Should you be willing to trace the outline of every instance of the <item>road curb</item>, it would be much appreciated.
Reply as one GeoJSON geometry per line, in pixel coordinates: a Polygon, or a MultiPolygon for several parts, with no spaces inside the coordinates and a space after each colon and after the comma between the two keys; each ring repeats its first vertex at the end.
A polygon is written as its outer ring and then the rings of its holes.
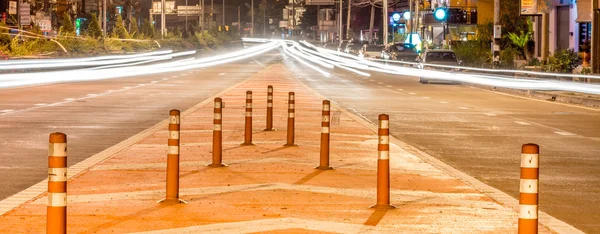
{"type": "MultiPolygon", "coordinates": [[[[507,194],[482,182],[471,176],[414,147],[390,135],[390,142],[395,144],[406,151],[416,156],[424,161],[473,187],[480,192],[496,201],[502,205],[511,209],[518,213],[519,211],[519,201],[507,194]]],[[[539,211],[538,219],[540,224],[557,233],[562,234],[584,233],[584,232],[542,211],[539,211]]],[[[335,102],[331,99],[331,105],[370,130],[377,134],[378,130],[376,124],[364,117],[350,111],[335,102]]],[[[288,71],[289,74],[296,79],[312,93],[325,100],[327,98],[311,88],[288,71]]],[[[519,221],[515,218],[515,222],[519,221]]]]}
{"type": "MultiPolygon", "coordinates": [[[[125,140],[114,145],[72,166],[67,169],[67,181],[90,169],[91,167],[108,159],[121,151],[145,138],[166,127],[169,121],[168,117],[157,124],[138,133],[125,140]]],[[[47,187],[48,179],[44,179],[36,184],[0,201],[0,217],[29,201],[41,197],[47,193],[47,187]]],[[[251,79],[267,70],[262,68],[262,70],[238,83],[222,91],[187,109],[181,113],[181,117],[186,116],[206,105],[212,103],[213,99],[226,93],[249,81],[251,79]]],[[[273,66],[272,64],[266,68],[273,66]]]]}
{"type": "Polygon", "coordinates": [[[544,91],[528,90],[524,90],[505,88],[494,87],[478,85],[469,84],[469,86],[494,92],[499,92],[519,95],[531,98],[547,101],[551,103],[556,102],[570,104],[575,105],[579,105],[594,108],[600,108],[600,99],[594,99],[561,94],[548,93],[544,91]]]}

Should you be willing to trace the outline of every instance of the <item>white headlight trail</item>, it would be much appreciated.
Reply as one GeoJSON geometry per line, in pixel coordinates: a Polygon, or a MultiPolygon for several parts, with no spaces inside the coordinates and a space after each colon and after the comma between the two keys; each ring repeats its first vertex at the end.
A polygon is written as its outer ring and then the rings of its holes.
{"type": "Polygon", "coordinates": [[[283,44],[281,45],[285,53],[305,65],[318,72],[327,77],[331,77],[330,73],[327,72],[305,61],[288,51],[287,45],[283,44]]]}
{"type": "MultiPolygon", "coordinates": [[[[219,59],[210,58],[196,59],[191,59],[141,66],[132,66],[113,68],[98,70],[86,69],[61,71],[28,73],[6,74],[0,74],[0,88],[5,87],[13,87],[29,85],[43,84],[64,82],[85,81],[137,76],[179,71],[190,69],[219,65],[249,58],[271,50],[278,47],[280,43],[274,42],[244,50],[226,54],[219,56],[219,59]]],[[[181,52],[185,54],[190,52],[181,52]]]]}

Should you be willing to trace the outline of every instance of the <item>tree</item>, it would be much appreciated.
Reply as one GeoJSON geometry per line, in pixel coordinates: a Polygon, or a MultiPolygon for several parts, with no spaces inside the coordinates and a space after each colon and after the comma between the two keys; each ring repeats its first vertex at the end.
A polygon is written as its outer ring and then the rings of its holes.
{"type": "Polygon", "coordinates": [[[129,34],[126,29],[123,22],[121,15],[117,15],[117,17],[115,25],[112,32],[112,37],[117,38],[124,39],[129,38],[129,34]]]}
{"type": "Polygon", "coordinates": [[[102,31],[98,20],[96,14],[92,14],[91,21],[88,27],[87,31],[87,35],[94,38],[98,38],[98,37],[102,36],[102,31]]]}
{"type": "Polygon", "coordinates": [[[308,6],[307,5],[306,10],[300,19],[300,28],[305,29],[309,28],[318,24],[317,19],[318,21],[318,16],[317,7],[315,6],[308,6]]]}
{"type": "Polygon", "coordinates": [[[63,15],[63,25],[61,26],[59,31],[63,34],[71,34],[71,35],[75,34],[75,28],[70,16],[66,11],[63,15]]]}
{"type": "Polygon", "coordinates": [[[153,25],[152,25],[148,19],[144,19],[142,26],[141,32],[145,37],[154,38],[155,35],[154,34],[155,30],[153,25]]]}
{"type": "Polygon", "coordinates": [[[130,22],[129,25],[130,31],[129,31],[131,36],[133,37],[137,37],[138,32],[138,28],[137,21],[135,17],[133,17],[130,22]]]}

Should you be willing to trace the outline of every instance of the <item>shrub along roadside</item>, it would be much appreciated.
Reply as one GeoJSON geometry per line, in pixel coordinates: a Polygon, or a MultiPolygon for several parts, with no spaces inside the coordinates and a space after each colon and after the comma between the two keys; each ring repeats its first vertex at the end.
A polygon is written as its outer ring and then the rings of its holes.
{"type": "Polygon", "coordinates": [[[223,43],[239,38],[234,31],[226,32],[220,32],[216,30],[207,30],[195,32],[194,28],[184,29],[185,34],[178,30],[174,30],[166,36],[164,40],[154,38],[161,36],[146,19],[139,30],[136,21],[132,21],[130,27],[131,33],[127,30],[122,19],[118,18],[113,31],[108,33],[109,37],[103,38],[99,24],[95,15],[91,15],[91,21],[88,27],[80,36],[75,36],[73,24],[68,14],[64,14],[63,21],[69,25],[63,25],[57,37],[51,39],[42,35],[35,25],[31,31],[9,36],[4,24],[0,22],[0,57],[4,58],[28,56],[39,56],[51,54],[52,57],[71,56],[84,56],[113,53],[141,52],[158,49],[158,45],[175,50],[189,50],[196,49],[211,50],[218,49],[223,43]],[[61,44],[68,52],[64,53],[61,44]]]}

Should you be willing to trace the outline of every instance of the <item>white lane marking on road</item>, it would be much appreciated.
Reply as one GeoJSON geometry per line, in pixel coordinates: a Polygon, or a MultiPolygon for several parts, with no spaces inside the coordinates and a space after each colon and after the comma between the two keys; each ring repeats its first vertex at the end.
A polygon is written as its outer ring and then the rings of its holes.
{"type": "Polygon", "coordinates": [[[122,88],[124,89],[130,89],[132,87],[127,86],[125,87],[122,88]]]}
{"type": "Polygon", "coordinates": [[[159,82],[158,80],[154,81],[151,81],[152,84],[159,82]]]}
{"type": "Polygon", "coordinates": [[[254,59],[253,59],[256,63],[260,65],[261,67],[265,68],[267,67],[263,64],[254,59]]]}
{"type": "Polygon", "coordinates": [[[179,76],[175,75],[173,76],[170,77],[172,78],[177,78],[179,76]]]}
{"type": "Polygon", "coordinates": [[[450,102],[443,101],[439,102],[443,104],[448,104],[450,102]]]}
{"type": "Polygon", "coordinates": [[[35,106],[44,106],[48,104],[45,103],[37,103],[39,104],[35,104],[35,106]]]}
{"type": "Polygon", "coordinates": [[[425,99],[430,99],[430,97],[422,97],[425,99]]]}
{"type": "Polygon", "coordinates": [[[164,80],[169,80],[169,78],[162,78],[161,80],[166,81],[164,80]]]}
{"type": "Polygon", "coordinates": [[[92,96],[97,96],[97,94],[87,94],[87,96],[94,97],[92,96]]]}
{"type": "Polygon", "coordinates": [[[461,107],[463,106],[457,108],[465,110],[471,109],[467,107],[461,107]]]}
{"type": "Polygon", "coordinates": [[[576,134],[564,131],[555,131],[554,133],[559,135],[566,136],[575,136],[576,134]]]}
{"type": "Polygon", "coordinates": [[[4,109],[6,110],[1,110],[0,112],[5,113],[12,112],[15,110],[9,109],[4,109]]]}
{"type": "Polygon", "coordinates": [[[385,86],[389,88],[393,88],[393,86],[389,85],[385,86]]]}
{"type": "Polygon", "coordinates": [[[498,115],[497,114],[491,113],[485,113],[485,115],[494,117],[498,115]]]}
{"type": "Polygon", "coordinates": [[[370,79],[369,80],[369,81],[374,82],[376,80],[370,79]]]}
{"type": "Polygon", "coordinates": [[[77,99],[74,98],[67,98],[63,100],[67,101],[72,101],[77,99]]]}
{"type": "Polygon", "coordinates": [[[416,95],[416,93],[411,92],[408,94],[412,95],[416,95]]]}
{"type": "Polygon", "coordinates": [[[515,121],[515,123],[522,125],[531,125],[531,124],[526,122],[520,121],[515,121]]]}
{"type": "Polygon", "coordinates": [[[226,74],[227,73],[220,73],[217,75],[222,76],[226,74]]]}
{"type": "Polygon", "coordinates": [[[396,89],[399,91],[403,91],[405,89],[396,89]]]}
{"type": "Polygon", "coordinates": [[[382,85],[385,83],[381,82],[376,83],[382,85]]]}

